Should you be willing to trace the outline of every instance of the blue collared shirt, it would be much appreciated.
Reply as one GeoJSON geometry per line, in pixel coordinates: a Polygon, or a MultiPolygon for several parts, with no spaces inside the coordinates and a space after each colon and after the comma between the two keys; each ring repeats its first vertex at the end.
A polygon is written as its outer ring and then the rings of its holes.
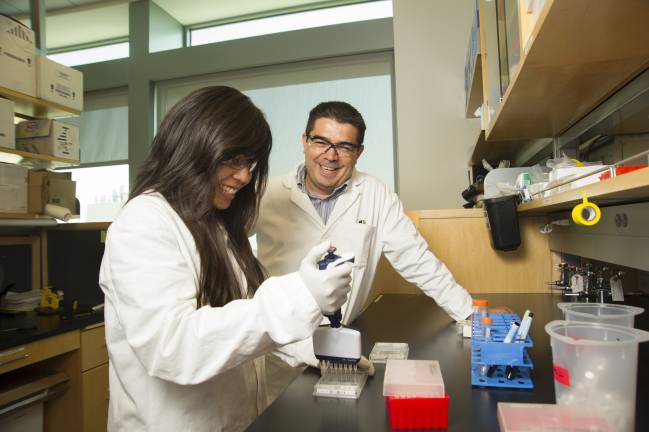
{"type": "Polygon", "coordinates": [[[296,177],[296,182],[299,189],[308,196],[316,211],[319,215],[325,225],[334,208],[338,198],[346,189],[348,187],[349,179],[346,180],[343,184],[338,187],[328,196],[324,198],[313,197],[308,191],[305,184],[306,169],[304,164],[300,164],[297,170],[296,177]]]}

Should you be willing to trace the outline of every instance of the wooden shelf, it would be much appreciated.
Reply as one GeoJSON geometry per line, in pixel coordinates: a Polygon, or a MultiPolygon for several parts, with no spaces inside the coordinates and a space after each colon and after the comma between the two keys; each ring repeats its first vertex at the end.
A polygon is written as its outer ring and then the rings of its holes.
{"type": "Polygon", "coordinates": [[[14,111],[16,116],[28,119],[37,118],[59,118],[64,117],[79,116],[81,112],[56,103],[47,101],[20,93],[0,86],[0,96],[13,101],[15,105],[14,111]]]}
{"type": "Polygon", "coordinates": [[[67,223],[59,223],[56,227],[52,227],[51,229],[65,231],[73,231],[96,230],[107,230],[112,222],[76,222],[72,221],[67,223]]]}
{"type": "Polygon", "coordinates": [[[552,137],[558,136],[629,81],[649,67],[649,3],[645,0],[626,0],[622,6],[618,0],[546,0],[545,5],[531,34],[527,53],[522,52],[519,70],[512,79],[500,105],[487,131],[487,140],[510,140],[552,137]]]}
{"type": "Polygon", "coordinates": [[[0,219],[36,219],[38,215],[30,213],[6,213],[0,212],[0,219]]]}
{"type": "Polygon", "coordinates": [[[18,150],[0,147],[0,162],[3,162],[13,164],[17,164],[37,169],[50,169],[54,168],[75,166],[80,164],[80,162],[76,160],[55,157],[51,156],[26,152],[18,150]]]}
{"type": "Polygon", "coordinates": [[[475,118],[474,113],[483,103],[482,74],[482,68],[481,53],[476,55],[475,63],[468,95],[466,103],[465,114],[465,118],[475,118]]]}
{"type": "Polygon", "coordinates": [[[649,201],[649,168],[645,168],[631,172],[582,187],[559,193],[546,198],[541,198],[518,206],[518,213],[543,214],[560,211],[570,210],[577,204],[582,201],[582,191],[586,193],[589,200],[600,206],[646,201],[649,201]]]}

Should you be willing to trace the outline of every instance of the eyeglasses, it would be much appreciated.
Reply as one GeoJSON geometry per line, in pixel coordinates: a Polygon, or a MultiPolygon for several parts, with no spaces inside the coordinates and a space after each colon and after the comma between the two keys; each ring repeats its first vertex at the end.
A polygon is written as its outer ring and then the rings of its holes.
{"type": "Polygon", "coordinates": [[[237,157],[224,161],[223,164],[233,169],[240,170],[245,168],[252,173],[256,169],[257,165],[257,161],[250,159],[248,159],[242,156],[237,156],[237,157]]]}
{"type": "Polygon", "coordinates": [[[336,153],[341,157],[345,157],[345,158],[353,156],[358,150],[362,146],[359,144],[354,144],[345,142],[336,144],[332,143],[326,139],[318,136],[307,135],[307,139],[311,144],[315,150],[319,151],[319,154],[323,154],[329,151],[332,147],[336,153]]]}

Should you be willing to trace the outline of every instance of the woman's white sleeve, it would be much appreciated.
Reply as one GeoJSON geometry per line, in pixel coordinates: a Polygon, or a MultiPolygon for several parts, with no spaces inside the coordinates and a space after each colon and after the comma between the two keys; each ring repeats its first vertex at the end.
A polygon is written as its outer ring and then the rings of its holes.
{"type": "Polygon", "coordinates": [[[110,227],[100,278],[102,287],[112,303],[129,345],[150,375],[180,384],[192,384],[205,381],[219,373],[266,353],[276,347],[308,338],[318,326],[322,316],[316,303],[297,273],[270,278],[261,285],[252,299],[234,300],[222,307],[203,307],[196,309],[197,284],[195,271],[191,270],[191,251],[183,250],[182,233],[185,225],[179,226],[175,218],[161,207],[148,204],[142,208],[123,211],[118,220],[110,227]]]}

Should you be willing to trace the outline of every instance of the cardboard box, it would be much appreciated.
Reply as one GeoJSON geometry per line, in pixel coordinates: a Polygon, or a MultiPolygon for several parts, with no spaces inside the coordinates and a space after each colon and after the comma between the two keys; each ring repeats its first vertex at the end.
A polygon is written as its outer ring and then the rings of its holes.
{"type": "Polygon", "coordinates": [[[79,131],[77,126],[71,125],[54,120],[48,119],[36,119],[20,122],[16,127],[16,149],[29,152],[48,155],[56,157],[74,160],[78,161],[80,156],[79,149],[79,131]]]}
{"type": "Polygon", "coordinates": [[[70,173],[59,173],[44,171],[29,171],[29,185],[28,208],[29,213],[43,214],[45,204],[54,204],[68,209],[74,214],[76,214],[76,182],[72,181],[70,173]]]}
{"type": "Polygon", "coordinates": [[[0,86],[34,97],[36,96],[35,38],[33,31],[21,23],[6,16],[0,14],[0,86]]]}
{"type": "Polygon", "coordinates": [[[79,71],[63,65],[42,56],[36,56],[36,97],[65,106],[78,111],[83,111],[83,74],[79,71]]]}
{"type": "Polygon", "coordinates": [[[0,98],[0,147],[15,149],[15,137],[14,114],[14,105],[13,101],[0,98]]]}
{"type": "Polygon", "coordinates": [[[27,213],[28,209],[27,203],[28,169],[22,166],[6,164],[0,164],[0,213],[27,213]]]}

